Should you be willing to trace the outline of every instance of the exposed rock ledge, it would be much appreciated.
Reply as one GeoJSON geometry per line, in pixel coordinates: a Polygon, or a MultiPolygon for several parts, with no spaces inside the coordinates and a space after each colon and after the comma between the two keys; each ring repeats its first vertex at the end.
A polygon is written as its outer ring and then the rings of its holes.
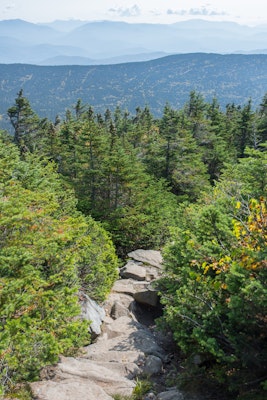
{"type": "MultiPolygon", "coordinates": [[[[151,285],[152,281],[158,278],[162,272],[161,265],[162,259],[159,251],[138,250],[129,254],[131,259],[121,271],[121,279],[116,282],[110,295],[104,306],[106,314],[101,334],[93,344],[84,348],[80,357],[62,357],[58,365],[44,369],[42,381],[31,383],[31,389],[36,400],[112,400],[115,394],[126,396],[131,395],[135,386],[135,380],[140,374],[144,373],[150,376],[159,376],[163,373],[164,365],[167,355],[158,337],[148,326],[153,319],[152,315],[158,304],[157,294],[151,285]],[[147,307],[146,311],[142,310],[143,305],[147,307]]],[[[181,400],[184,396],[178,391],[173,389],[156,394],[150,393],[145,399],[170,400],[181,400]]],[[[102,310],[100,314],[101,321],[103,319],[102,310]]],[[[87,313],[84,308],[83,313],[87,313]]]]}

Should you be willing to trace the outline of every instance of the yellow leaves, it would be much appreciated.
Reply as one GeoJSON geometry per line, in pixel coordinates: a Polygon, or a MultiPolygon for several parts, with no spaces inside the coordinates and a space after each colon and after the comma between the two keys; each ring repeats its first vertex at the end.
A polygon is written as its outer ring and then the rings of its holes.
{"type": "Polygon", "coordinates": [[[266,248],[267,242],[267,214],[266,199],[262,198],[258,201],[252,198],[247,209],[249,210],[249,214],[246,219],[241,216],[239,221],[234,221],[234,233],[238,241],[238,246],[234,251],[234,256],[239,265],[248,270],[255,270],[262,267],[263,263],[262,257],[260,254],[263,249],[266,248]]]}
{"type": "Polygon", "coordinates": [[[241,207],[241,202],[239,201],[237,201],[236,205],[236,209],[240,209],[241,207]]]}
{"type": "Polygon", "coordinates": [[[205,262],[202,263],[203,274],[206,275],[208,272],[210,268],[210,265],[205,262]]]}
{"type": "Polygon", "coordinates": [[[209,271],[211,269],[216,273],[214,274],[218,275],[224,272],[227,272],[230,266],[232,260],[230,256],[226,256],[224,257],[223,257],[217,261],[214,260],[212,263],[208,264],[207,263],[207,262],[202,263],[203,274],[206,275],[209,271]]]}
{"type": "Polygon", "coordinates": [[[241,235],[241,228],[240,223],[236,222],[238,221],[233,221],[233,226],[234,224],[233,231],[233,232],[236,238],[239,239],[241,235]]]}

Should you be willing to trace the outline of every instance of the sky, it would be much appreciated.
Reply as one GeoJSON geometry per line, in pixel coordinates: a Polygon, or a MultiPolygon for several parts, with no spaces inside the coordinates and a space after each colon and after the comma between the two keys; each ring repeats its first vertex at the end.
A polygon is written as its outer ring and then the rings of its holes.
{"type": "Polygon", "coordinates": [[[0,20],[9,19],[23,19],[30,22],[51,22],[58,19],[62,20],[77,19],[85,21],[107,20],[122,21],[133,23],[141,22],[154,23],[171,23],[194,18],[199,18],[214,21],[232,21],[246,25],[254,25],[267,23],[267,4],[266,0],[208,0],[206,1],[198,0],[90,0],[0,0],[0,20]]]}

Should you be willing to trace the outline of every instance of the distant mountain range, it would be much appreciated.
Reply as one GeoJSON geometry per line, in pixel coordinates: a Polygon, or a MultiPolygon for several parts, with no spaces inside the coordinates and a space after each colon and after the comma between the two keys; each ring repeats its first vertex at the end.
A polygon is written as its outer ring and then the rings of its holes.
{"type": "Polygon", "coordinates": [[[201,93],[207,101],[211,101],[213,97],[217,98],[222,107],[229,103],[244,105],[251,97],[254,109],[259,105],[267,90],[267,55],[242,55],[238,54],[226,55],[199,53],[174,55],[150,61],[110,65],[88,66],[39,66],[20,64],[0,65],[0,113],[2,117],[0,124],[5,129],[7,125],[6,111],[13,104],[18,91],[22,88],[29,99],[33,108],[39,115],[54,120],[56,115],[64,116],[66,109],[75,105],[78,99],[82,99],[83,103],[93,105],[95,112],[104,112],[108,107],[112,112],[117,105],[134,113],[137,106],[143,107],[147,104],[155,116],[160,116],[167,101],[174,108],[181,108],[189,98],[190,91],[194,90],[201,93]]]}
{"type": "Polygon", "coordinates": [[[203,20],[191,20],[170,24],[132,24],[121,22],[101,21],[97,22],[75,21],[57,21],[45,24],[35,24],[20,20],[2,20],[0,24],[0,63],[23,63],[41,65],[82,65],[111,64],[136,61],[143,61],[157,58],[170,54],[199,52],[216,53],[267,53],[267,25],[261,25],[254,27],[244,26],[231,22],[211,22],[203,20]]]}

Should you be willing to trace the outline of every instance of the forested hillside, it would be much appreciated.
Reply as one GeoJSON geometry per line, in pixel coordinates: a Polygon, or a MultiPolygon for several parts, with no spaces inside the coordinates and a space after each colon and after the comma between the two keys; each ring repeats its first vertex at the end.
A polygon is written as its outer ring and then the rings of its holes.
{"type": "Polygon", "coordinates": [[[29,99],[36,112],[42,117],[47,117],[54,121],[57,114],[64,118],[66,109],[75,104],[78,98],[94,107],[95,112],[103,114],[107,107],[113,112],[117,106],[134,114],[136,108],[148,105],[155,116],[160,117],[167,101],[174,109],[183,107],[188,97],[188,93],[193,90],[202,93],[206,101],[212,101],[213,96],[217,98],[222,108],[233,102],[243,106],[251,97],[253,109],[258,106],[266,91],[267,73],[267,55],[262,54],[258,55],[227,55],[196,53],[175,55],[147,62],[120,64],[116,65],[45,67],[21,64],[0,65],[0,114],[2,114],[2,128],[6,128],[6,111],[12,104],[20,88],[23,88],[25,94],[29,99]]]}
{"type": "Polygon", "coordinates": [[[196,91],[188,92],[184,106],[178,109],[167,103],[161,110],[162,117],[155,116],[148,107],[137,107],[133,116],[120,107],[101,113],[79,99],[66,112],[64,118],[54,121],[38,116],[22,89],[7,112],[13,133],[2,132],[0,146],[1,176],[0,231],[1,239],[0,262],[0,380],[2,392],[13,391],[18,383],[36,379],[42,367],[57,361],[59,354],[73,354],[78,347],[89,341],[84,323],[79,320],[79,290],[84,291],[99,301],[104,299],[117,276],[118,256],[123,260],[129,251],[139,248],[163,250],[166,272],[158,287],[163,305],[163,315],[158,324],[171,331],[181,353],[182,367],[172,385],[191,383],[218,387],[228,399],[263,399],[267,388],[266,310],[267,206],[266,202],[267,168],[267,95],[262,96],[257,110],[253,109],[250,99],[241,105],[231,102],[224,109],[216,98],[208,102],[196,91]]]}

